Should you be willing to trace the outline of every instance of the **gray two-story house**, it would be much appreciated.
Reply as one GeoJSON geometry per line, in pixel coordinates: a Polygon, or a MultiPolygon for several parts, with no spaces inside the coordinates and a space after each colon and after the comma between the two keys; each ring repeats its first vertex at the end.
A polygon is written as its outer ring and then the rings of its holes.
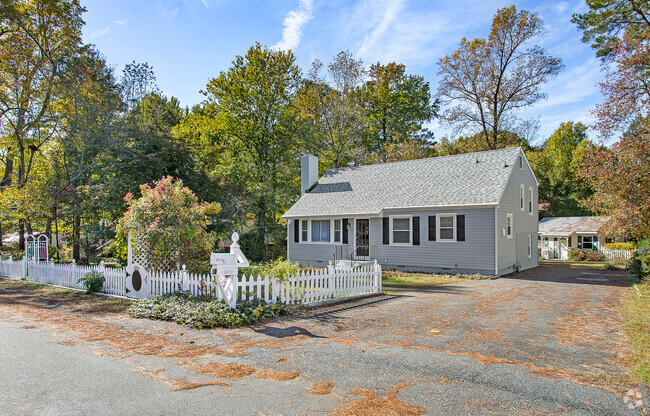
{"type": "Polygon", "coordinates": [[[384,268],[426,272],[475,273],[498,275],[538,266],[537,234],[538,230],[538,183],[521,147],[491,151],[337,169],[332,169],[318,179],[318,158],[308,155],[302,158],[302,196],[283,216],[288,222],[288,259],[304,266],[325,267],[330,261],[340,264],[377,260],[384,268]]]}

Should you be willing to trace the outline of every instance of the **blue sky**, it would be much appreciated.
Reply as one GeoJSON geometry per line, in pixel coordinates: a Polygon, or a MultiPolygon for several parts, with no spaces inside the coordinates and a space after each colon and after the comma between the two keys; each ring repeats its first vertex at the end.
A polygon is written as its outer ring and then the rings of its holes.
{"type": "MultiPolygon", "coordinates": [[[[200,90],[204,88],[208,80],[227,70],[236,55],[242,55],[257,41],[264,45],[293,49],[299,65],[306,71],[314,58],[327,63],[341,50],[349,50],[367,65],[375,62],[388,63],[394,61],[405,64],[407,72],[421,75],[430,83],[433,94],[437,89],[437,60],[455,49],[463,38],[487,37],[492,18],[497,9],[511,5],[513,1],[364,0],[355,1],[335,0],[272,0],[266,1],[218,0],[81,0],[88,11],[85,15],[84,42],[95,44],[120,76],[124,65],[132,61],[149,63],[154,69],[160,89],[168,96],[176,96],[185,107],[202,102],[200,90]]],[[[549,98],[520,114],[524,118],[538,118],[541,123],[537,141],[545,139],[564,121],[581,121],[588,125],[594,123],[589,111],[602,100],[597,84],[603,76],[599,61],[590,47],[580,41],[581,33],[570,21],[572,13],[586,11],[584,0],[568,1],[515,1],[516,8],[539,12],[548,32],[534,41],[550,54],[561,58],[566,66],[565,71],[544,86],[549,98]]],[[[435,122],[430,126],[438,138],[450,134],[448,129],[435,122]]]]}

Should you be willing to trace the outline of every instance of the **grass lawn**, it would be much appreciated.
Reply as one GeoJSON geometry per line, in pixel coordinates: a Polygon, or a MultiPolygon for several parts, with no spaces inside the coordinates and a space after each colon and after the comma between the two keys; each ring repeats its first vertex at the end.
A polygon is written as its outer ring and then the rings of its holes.
{"type": "Polygon", "coordinates": [[[492,277],[478,274],[473,274],[469,275],[463,274],[454,275],[448,274],[438,274],[412,273],[387,270],[382,272],[382,286],[400,288],[411,288],[415,289],[424,288],[456,283],[471,280],[479,280],[491,278],[492,277]]]}
{"type": "Polygon", "coordinates": [[[125,312],[134,301],[120,298],[96,295],[88,295],[81,291],[51,286],[29,281],[9,279],[0,277],[0,294],[7,294],[25,296],[29,301],[29,298],[40,298],[45,297],[50,301],[61,304],[69,304],[74,306],[85,312],[104,312],[121,313],[125,312]]]}
{"type": "Polygon", "coordinates": [[[650,386],[650,282],[644,282],[636,285],[640,291],[632,290],[626,300],[622,308],[625,315],[625,327],[629,338],[632,355],[631,371],[633,376],[636,380],[644,383],[650,386]]]}

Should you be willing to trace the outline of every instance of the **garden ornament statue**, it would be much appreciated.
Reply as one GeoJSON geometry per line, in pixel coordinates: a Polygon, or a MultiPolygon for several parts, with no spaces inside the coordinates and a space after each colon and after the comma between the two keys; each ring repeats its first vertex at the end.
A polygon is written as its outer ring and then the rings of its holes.
{"type": "Polygon", "coordinates": [[[236,307],[238,292],[238,269],[242,267],[248,267],[249,263],[246,257],[241,250],[238,244],[239,236],[236,232],[231,235],[232,242],[230,249],[230,253],[211,253],[210,262],[212,266],[212,274],[214,282],[226,303],[233,309],[236,307]]]}

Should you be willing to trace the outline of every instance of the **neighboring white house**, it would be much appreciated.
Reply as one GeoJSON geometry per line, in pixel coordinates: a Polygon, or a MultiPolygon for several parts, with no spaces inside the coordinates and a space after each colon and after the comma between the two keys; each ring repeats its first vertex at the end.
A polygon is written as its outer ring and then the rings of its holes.
{"type": "Polygon", "coordinates": [[[283,216],[288,222],[288,259],[303,264],[323,268],[331,261],[341,266],[376,260],[386,269],[450,273],[469,272],[500,275],[537,266],[538,183],[521,148],[510,148],[491,151],[371,165],[330,170],[318,180],[318,159],[312,155],[302,157],[302,196],[283,216]]]}
{"type": "Polygon", "coordinates": [[[547,217],[540,220],[539,225],[539,237],[542,257],[546,259],[553,259],[568,260],[568,251],[572,248],[578,248],[586,250],[601,250],[605,242],[605,237],[601,231],[602,227],[609,221],[610,217],[604,216],[583,216],[579,217],[547,217]]]}

